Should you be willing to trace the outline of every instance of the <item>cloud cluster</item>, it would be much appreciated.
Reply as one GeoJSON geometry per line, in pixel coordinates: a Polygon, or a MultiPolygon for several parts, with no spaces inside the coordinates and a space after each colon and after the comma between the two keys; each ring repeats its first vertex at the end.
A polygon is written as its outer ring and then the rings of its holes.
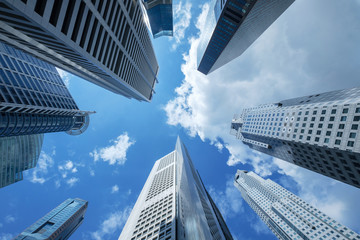
{"type": "Polygon", "coordinates": [[[30,181],[33,183],[38,183],[42,184],[46,182],[48,179],[44,177],[47,175],[48,171],[49,168],[53,167],[54,164],[53,155],[49,155],[42,151],[40,154],[37,164],[37,165],[32,171],[30,181]]]}
{"type": "Polygon", "coordinates": [[[226,219],[234,217],[244,211],[243,206],[243,201],[240,192],[234,187],[233,183],[233,179],[229,179],[226,183],[226,187],[225,190],[220,190],[215,188],[211,186],[207,189],[211,197],[212,198],[219,209],[223,217],[226,219]]]}
{"type": "MultiPolygon", "coordinates": [[[[283,165],[262,154],[253,152],[246,146],[229,134],[231,119],[235,113],[241,113],[242,109],[266,103],[276,102],[285,99],[345,88],[358,86],[358,77],[360,73],[359,51],[358,44],[360,37],[360,24],[359,17],[360,5],[355,1],[341,2],[333,0],[320,0],[315,2],[308,0],[295,2],[269,29],[262,34],[259,38],[243,55],[219,69],[206,76],[197,71],[198,49],[202,36],[207,35],[206,18],[207,13],[211,10],[208,4],[201,5],[201,13],[197,19],[198,34],[189,39],[190,49],[188,53],[184,55],[184,63],[181,67],[184,77],[181,85],[175,90],[176,96],[168,102],[164,109],[167,115],[167,124],[172,125],[179,125],[186,129],[190,136],[199,136],[203,141],[208,140],[219,149],[226,148],[230,154],[228,165],[244,164],[248,163],[254,166],[254,171],[263,176],[267,176],[280,167],[286,175],[290,170],[283,165]],[[305,11],[307,18],[302,18],[305,11]],[[342,18],[334,18],[335,15],[342,18]],[[313,7],[308,8],[309,4],[313,7]]],[[[335,196],[353,196],[356,189],[344,190],[343,185],[334,185],[332,180],[321,181],[320,174],[309,173],[314,182],[321,182],[324,189],[328,189],[329,206],[323,210],[329,212],[331,207],[337,209],[336,219],[344,219],[348,210],[357,209],[350,197],[343,197],[343,203],[338,203],[335,196]]],[[[300,189],[305,189],[307,182],[290,174],[298,184],[300,189]]],[[[318,192],[306,191],[317,199],[322,199],[318,192]]],[[[352,220],[359,220],[353,216],[352,220]]]]}
{"type": "Polygon", "coordinates": [[[92,239],[99,240],[109,239],[115,232],[120,230],[126,222],[129,215],[130,215],[131,209],[130,207],[126,207],[122,210],[111,213],[100,225],[100,228],[96,231],[91,233],[90,236],[91,234],[92,239]]]}
{"type": "Polygon", "coordinates": [[[173,18],[174,16],[173,37],[172,41],[174,41],[171,48],[172,50],[176,50],[176,49],[182,42],[185,36],[185,32],[189,26],[190,25],[191,17],[191,12],[192,4],[188,1],[187,0],[184,4],[181,0],[178,4],[174,5],[173,18]]]}
{"type": "Polygon", "coordinates": [[[126,156],[129,147],[135,144],[135,140],[130,139],[130,138],[127,133],[128,132],[126,132],[118,136],[116,140],[111,141],[112,145],[102,148],[98,149],[94,149],[93,152],[89,153],[91,157],[93,157],[94,161],[102,160],[109,163],[111,165],[117,164],[120,165],[124,165],[127,159],[126,156]]]}

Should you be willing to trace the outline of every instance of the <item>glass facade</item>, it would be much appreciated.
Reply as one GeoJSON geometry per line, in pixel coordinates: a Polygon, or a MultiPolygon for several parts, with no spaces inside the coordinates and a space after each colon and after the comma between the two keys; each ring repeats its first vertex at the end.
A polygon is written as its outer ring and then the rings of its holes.
{"type": "Polygon", "coordinates": [[[163,36],[173,36],[173,19],[172,4],[172,0],[144,0],[144,4],[146,9],[147,9],[147,13],[154,38],[157,38],[163,36]]]}
{"type": "Polygon", "coordinates": [[[55,67],[28,54],[0,42],[0,137],[34,134],[50,132],[69,131],[73,129],[79,129],[79,123],[77,116],[87,116],[87,113],[80,111],[58,73],[55,67]]]}
{"type": "Polygon", "coordinates": [[[49,239],[60,240],[64,240],[68,239],[75,230],[82,224],[86,210],[88,205],[87,201],[80,199],[77,198],[73,199],[68,199],[62,203],[35,223],[29,227],[16,237],[14,240],[45,240],[49,239]]]}
{"type": "Polygon", "coordinates": [[[7,186],[11,184],[23,180],[23,174],[22,172],[28,169],[34,168],[36,165],[40,154],[43,141],[43,134],[37,134],[33,135],[18,136],[8,137],[4,137],[0,138],[0,188],[7,186]]]}

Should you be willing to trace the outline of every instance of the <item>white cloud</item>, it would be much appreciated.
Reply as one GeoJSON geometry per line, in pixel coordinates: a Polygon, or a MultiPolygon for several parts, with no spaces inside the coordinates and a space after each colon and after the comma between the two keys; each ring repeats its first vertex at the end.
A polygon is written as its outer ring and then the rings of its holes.
{"type": "Polygon", "coordinates": [[[90,169],[89,172],[90,176],[95,176],[95,171],[92,169],[90,169]]]}
{"type": "Polygon", "coordinates": [[[124,165],[127,159],[126,156],[128,148],[134,144],[135,144],[135,140],[130,139],[127,133],[128,132],[126,132],[119,136],[118,136],[116,140],[112,140],[113,145],[99,149],[100,150],[94,149],[93,152],[89,153],[91,157],[93,157],[95,162],[101,159],[102,160],[106,162],[109,162],[110,165],[118,164],[119,165],[124,165]]]}
{"type": "Polygon", "coordinates": [[[5,222],[8,223],[12,223],[16,221],[14,220],[16,220],[14,216],[10,215],[7,215],[5,218],[5,222]]]}
{"type": "Polygon", "coordinates": [[[83,164],[79,164],[75,163],[70,160],[68,160],[63,164],[58,166],[58,169],[61,174],[62,178],[67,178],[68,174],[71,173],[77,173],[78,171],[77,166],[80,167],[84,167],[84,165],[83,164]]]}
{"type": "Polygon", "coordinates": [[[226,186],[225,190],[221,190],[213,188],[215,187],[209,186],[208,191],[215,203],[219,209],[223,217],[226,219],[234,217],[240,213],[244,211],[242,204],[243,204],[243,200],[240,193],[235,187],[233,184],[233,179],[231,178],[226,182],[226,186]]]}
{"type": "Polygon", "coordinates": [[[118,185],[114,185],[111,190],[112,195],[113,193],[117,193],[119,190],[119,189],[118,185]]]}
{"type": "Polygon", "coordinates": [[[173,39],[170,39],[175,42],[172,45],[171,49],[174,50],[181,44],[185,36],[185,32],[189,26],[190,25],[191,17],[191,12],[192,4],[186,0],[185,5],[181,0],[178,4],[174,5],[174,13],[173,15],[174,19],[173,34],[173,39]]]}
{"type": "Polygon", "coordinates": [[[64,83],[67,88],[69,88],[70,84],[70,80],[71,74],[61,69],[56,67],[56,69],[58,72],[64,83]]]}
{"type": "Polygon", "coordinates": [[[15,238],[14,237],[12,234],[8,233],[0,233],[0,240],[7,240],[15,238]]]}
{"type": "Polygon", "coordinates": [[[99,240],[103,240],[105,236],[109,236],[110,234],[110,237],[117,231],[121,229],[126,222],[129,215],[131,211],[131,207],[126,207],[124,210],[115,212],[110,214],[101,224],[99,229],[96,232],[92,232],[91,235],[92,239],[99,240]]]}
{"type": "Polygon", "coordinates": [[[42,184],[46,182],[47,180],[45,176],[48,172],[48,168],[50,168],[54,165],[54,161],[52,157],[52,156],[49,155],[42,151],[40,154],[37,164],[37,166],[33,169],[31,171],[31,177],[30,181],[33,183],[38,183],[42,184]]]}
{"type": "Polygon", "coordinates": [[[75,177],[73,177],[69,179],[65,182],[70,186],[68,187],[73,187],[76,183],[80,181],[80,179],[75,177]]]}
{"type": "MultiPolygon", "coordinates": [[[[360,73],[360,64],[358,50],[358,44],[360,37],[360,32],[354,30],[360,28],[360,22],[356,20],[360,11],[360,6],[353,1],[343,2],[332,0],[323,0],[315,1],[305,0],[295,2],[243,55],[219,69],[206,76],[197,71],[198,48],[201,42],[200,36],[207,35],[203,32],[206,27],[206,16],[209,6],[204,4],[200,15],[197,19],[196,26],[199,30],[199,34],[189,39],[190,49],[188,53],[184,55],[184,63],[181,67],[184,77],[182,84],[175,91],[176,97],[169,101],[164,108],[167,115],[167,123],[174,126],[179,125],[186,129],[190,136],[199,136],[204,142],[206,138],[219,149],[220,143],[229,151],[230,156],[227,162],[230,166],[247,163],[254,166],[254,171],[263,176],[271,175],[280,163],[253,151],[229,134],[231,119],[235,113],[241,113],[242,109],[260,104],[275,102],[285,99],[333,90],[358,86],[358,77],[360,73]],[[333,15],[341,15],[342,19],[335,19],[333,15]],[[304,20],[303,12],[307,13],[304,20]],[[310,3],[312,8],[307,8],[310,3]]],[[[358,222],[360,211],[354,204],[352,197],[357,189],[350,187],[343,191],[344,184],[333,184],[330,179],[326,179],[327,192],[328,196],[327,205],[323,209],[328,214],[344,220],[347,212],[355,208],[347,222],[354,226],[353,222],[358,222]],[[338,196],[343,196],[340,201],[338,196]]],[[[315,191],[305,191],[301,196],[312,195],[320,203],[323,195],[315,191]]],[[[306,184],[294,174],[291,175],[298,184],[300,189],[306,189],[306,184]]],[[[285,174],[289,174],[290,169],[284,169],[285,174]]]]}

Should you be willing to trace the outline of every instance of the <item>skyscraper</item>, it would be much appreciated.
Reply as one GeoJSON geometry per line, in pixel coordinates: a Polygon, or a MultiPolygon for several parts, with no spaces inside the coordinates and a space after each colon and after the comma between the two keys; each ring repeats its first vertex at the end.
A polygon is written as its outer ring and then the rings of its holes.
{"type": "Polygon", "coordinates": [[[198,54],[202,58],[199,62],[198,70],[206,75],[219,68],[241,55],[291,4],[296,0],[271,0],[267,1],[255,0],[216,0],[213,7],[208,15],[207,23],[213,25],[209,32],[213,32],[211,36],[204,36],[204,44],[200,44],[198,54]]]}
{"type": "Polygon", "coordinates": [[[44,240],[48,239],[65,240],[69,238],[83,222],[85,213],[89,202],[76,198],[74,199],[68,199],[62,203],[54,209],[49,213],[18,235],[14,240],[44,240]]]}
{"type": "Polygon", "coordinates": [[[69,1],[55,0],[51,1],[41,0],[32,1],[26,0],[17,1],[7,0],[0,0],[0,39],[37,57],[111,91],[129,98],[133,98],[144,101],[150,101],[153,95],[155,82],[157,81],[158,65],[147,29],[143,19],[140,1],[126,0],[121,1],[115,0],[87,0],[69,1]]]}
{"type": "Polygon", "coordinates": [[[163,36],[173,36],[173,19],[172,4],[172,0],[144,0],[144,5],[146,9],[150,24],[153,36],[156,38],[163,36]]]}
{"type": "Polygon", "coordinates": [[[360,88],[349,89],[329,92],[281,101],[277,103],[264,105],[243,110],[241,116],[235,116],[231,125],[231,133],[251,148],[305,168],[354,186],[360,187],[360,92],[360,88]]]}
{"type": "Polygon", "coordinates": [[[347,239],[351,240],[360,239],[360,235],[348,228],[342,225],[325,214],[316,208],[310,205],[303,200],[269,179],[265,180],[259,176],[252,172],[238,170],[236,174],[234,184],[239,190],[244,199],[278,238],[282,240],[297,239],[302,239],[306,240],[313,239],[347,239]]]}
{"type": "Polygon", "coordinates": [[[18,136],[6,137],[0,137],[0,188],[7,186],[11,184],[23,180],[23,171],[33,168],[36,166],[41,150],[42,145],[43,141],[43,134],[35,134],[31,135],[18,136]]]}
{"type": "Polygon", "coordinates": [[[79,135],[87,129],[89,122],[89,112],[80,111],[73,99],[54,66],[51,65],[32,56],[0,42],[0,137],[14,136],[64,131],[72,135],[79,135]]]}
{"type": "Polygon", "coordinates": [[[156,161],[121,234],[119,240],[149,239],[154,240],[162,239],[166,240],[201,239],[232,239],[231,235],[221,215],[204,186],[197,171],[195,169],[186,148],[178,137],[175,150],[162,158],[156,161]]]}

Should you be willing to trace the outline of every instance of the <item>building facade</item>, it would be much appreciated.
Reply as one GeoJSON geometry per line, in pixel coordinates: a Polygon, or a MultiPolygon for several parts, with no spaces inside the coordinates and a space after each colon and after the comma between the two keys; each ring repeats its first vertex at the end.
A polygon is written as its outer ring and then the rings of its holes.
{"type": "Polygon", "coordinates": [[[9,0],[0,0],[0,40],[18,48],[71,73],[113,92],[129,98],[133,98],[143,101],[150,101],[154,92],[154,86],[157,81],[158,65],[147,29],[143,19],[140,0],[81,0],[77,1],[63,0],[55,0],[51,1],[39,0],[32,1],[28,0],[13,1],[9,0]]]}
{"type": "Polygon", "coordinates": [[[199,63],[198,70],[206,75],[219,68],[238,57],[276,20],[295,0],[272,0],[268,1],[254,0],[216,0],[213,12],[209,13],[215,17],[216,24],[199,63]]]}
{"type": "Polygon", "coordinates": [[[359,188],[360,182],[360,88],[349,89],[329,92],[281,101],[279,103],[263,105],[256,107],[245,109],[240,116],[235,116],[231,125],[231,133],[251,148],[324,175],[359,188]]]}
{"type": "Polygon", "coordinates": [[[173,36],[173,17],[172,4],[172,0],[144,0],[144,5],[147,11],[147,15],[148,15],[150,25],[154,39],[163,36],[173,36]]]}
{"type": "Polygon", "coordinates": [[[19,181],[23,180],[23,171],[33,168],[36,166],[41,150],[42,145],[43,141],[43,134],[35,134],[31,135],[18,136],[6,137],[1,137],[0,140],[0,188],[4,187],[19,181]]]}
{"type": "Polygon", "coordinates": [[[146,240],[162,240],[205,239],[232,239],[231,235],[221,215],[204,186],[197,171],[195,169],[186,148],[178,137],[175,150],[162,158],[156,161],[121,234],[118,240],[133,240],[137,239],[146,240]]]}
{"type": "Polygon", "coordinates": [[[60,240],[65,240],[69,238],[77,229],[83,222],[85,213],[87,209],[88,203],[87,201],[80,199],[77,198],[73,199],[68,199],[62,203],[35,223],[18,235],[14,240],[45,240],[49,239],[60,240]]]}
{"type": "Polygon", "coordinates": [[[80,134],[86,130],[89,124],[89,112],[80,111],[54,66],[49,64],[19,50],[0,42],[0,137],[4,137],[64,131],[72,135],[76,135],[80,134]]]}
{"type": "Polygon", "coordinates": [[[234,184],[239,190],[243,198],[256,213],[279,239],[284,240],[296,240],[323,239],[342,239],[355,240],[360,239],[360,235],[331,218],[316,208],[310,205],[303,200],[269,179],[265,180],[259,176],[252,172],[238,170],[236,174],[234,184]]]}

